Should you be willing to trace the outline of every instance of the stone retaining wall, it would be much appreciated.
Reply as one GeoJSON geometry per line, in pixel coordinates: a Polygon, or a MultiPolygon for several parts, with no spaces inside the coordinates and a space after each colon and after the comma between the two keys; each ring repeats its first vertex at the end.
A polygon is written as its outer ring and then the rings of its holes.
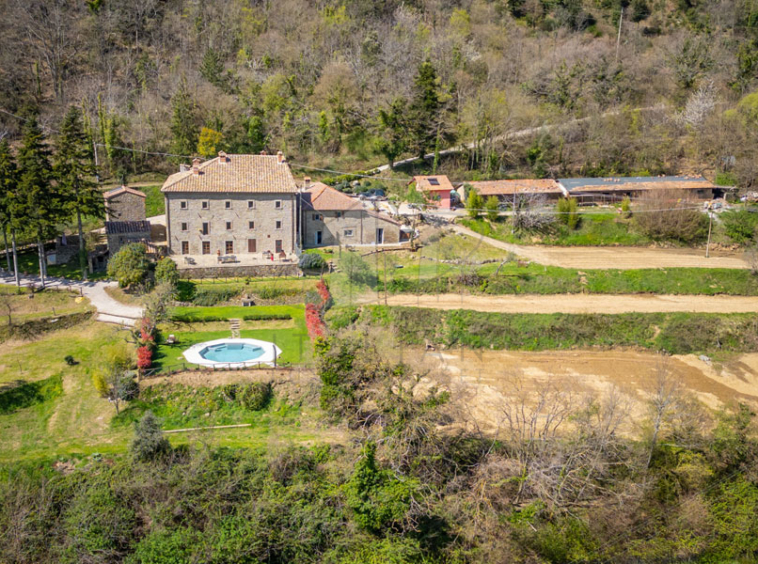
{"type": "Polygon", "coordinates": [[[303,275],[301,269],[295,264],[273,265],[224,266],[190,268],[179,270],[180,277],[186,279],[203,279],[253,277],[277,277],[281,276],[296,277],[303,275]]]}

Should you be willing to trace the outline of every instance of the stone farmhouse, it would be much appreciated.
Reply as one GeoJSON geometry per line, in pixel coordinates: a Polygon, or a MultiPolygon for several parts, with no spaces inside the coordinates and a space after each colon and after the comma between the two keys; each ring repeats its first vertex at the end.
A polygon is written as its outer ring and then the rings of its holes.
{"type": "Polygon", "coordinates": [[[300,229],[302,246],[308,248],[336,245],[371,245],[394,244],[401,242],[404,238],[400,223],[383,213],[365,208],[362,203],[337,190],[322,183],[311,184],[306,176],[304,189],[300,196],[301,210],[301,225],[300,229]]]}
{"type": "MultiPolygon", "coordinates": [[[[235,267],[238,271],[229,275],[243,274],[239,267],[287,265],[297,264],[296,214],[297,210],[297,187],[289,166],[281,152],[276,155],[228,155],[221,152],[218,157],[201,163],[199,158],[194,160],[191,168],[171,175],[166,181],[161,190],[165,198],[168,252],[181,268],[235,267]]],[[[245,274],[257,274],[249,269],[245,274]]]]}

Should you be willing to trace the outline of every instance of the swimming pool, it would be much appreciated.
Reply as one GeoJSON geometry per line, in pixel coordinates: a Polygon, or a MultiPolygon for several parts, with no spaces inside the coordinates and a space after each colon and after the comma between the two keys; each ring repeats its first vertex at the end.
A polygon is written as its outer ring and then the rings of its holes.
{"type": "Polygon", "coordinates": [[[243,362],[256,359],[263,355],[265,351],[262,347],[246,343],[238,343],[226,342],[219,344],[205,347],[199,354],[205,359],[217,362],[234,363],[243,362]]]}
{"type": "Polygon", "coordinates": [[[236,338],[231,338],[204,342],[196,344],[183,352],[184,358],[190,363],[214,369],[238,369],[259,366],[275,366],[277,359],[282,352],[280,348],[273,343],[254,339],[236,338]]]}

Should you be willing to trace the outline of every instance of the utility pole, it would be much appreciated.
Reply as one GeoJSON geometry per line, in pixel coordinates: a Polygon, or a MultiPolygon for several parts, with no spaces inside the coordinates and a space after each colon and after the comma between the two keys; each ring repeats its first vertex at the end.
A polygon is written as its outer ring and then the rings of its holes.
{"type": "Polygon", "coordinates": [[[615,62],[618,63],[621,35],[624,11],[624,7],[622,5],[621,9],[619,21],[619,25],[616,50],[615,62]]]}
{"type": "Polygon", "coordinates": [[[709,251],[711,239],[712,226],[713,216],[713,211],[712,211],[710,203],[709,204],[708,214],[709,216],[709,224],[708,237],[706,251],[706,258],[709,258],[709,251]]]}

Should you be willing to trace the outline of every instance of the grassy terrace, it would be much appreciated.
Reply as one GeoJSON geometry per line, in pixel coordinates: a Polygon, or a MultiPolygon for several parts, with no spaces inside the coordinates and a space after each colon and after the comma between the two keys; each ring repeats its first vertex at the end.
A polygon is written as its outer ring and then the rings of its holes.
{"type": "Polygon", "coordinates": [[[422,344],[426,341],[444,344],[449,347],[462,346],[474,349],[481,348],[520,350],[543,350],[594,347],[635,347],[665,351],[672,354],[705,353],[711,355],[758,351],[758,314],[711,314],[667,313],[607,315],[603,314],[503,314],[462,310],[446,311],[418,308],[369,306],[361,309],[347,307],[331,309],[327,318],[333,328],[344,327],[361,320],[391,328],[400,342],[412,345],[422,344]]]}
{"type": "Polygon", "coordinates": [[[164,371],[170,371],[187,365],[181,355],[186,348],[198,343],[231,336],[227,320],[235,318],[242,320],[240,336],[272,342],[282,349],[279,364],[304,364],[310,361],[312,353],[311,346],[305,326],[304,309],[303,305],[287,305],[285,306],[262,306],[248,307],[226,306],[200,308],[196,307],[178,307],[174,309],[172,322],[161,327],[164,337],[169,334],[175,335],[178,343],[171,345],[164,342],[159,345],[154,358],[154,365],[164,371]]]}
{"type": "Polygon", "coordinates": [[[35,293],[31,298],[31,292],[26,288],[19,289],[14,286],[0,285],[0,327],[8,324],[9,308],[12,322],[16,324],[26,321],[59,315],[63,315],[82,312],[92,309],[87,298],[81,298],[74,292],[51,290],[35,293]]]}

